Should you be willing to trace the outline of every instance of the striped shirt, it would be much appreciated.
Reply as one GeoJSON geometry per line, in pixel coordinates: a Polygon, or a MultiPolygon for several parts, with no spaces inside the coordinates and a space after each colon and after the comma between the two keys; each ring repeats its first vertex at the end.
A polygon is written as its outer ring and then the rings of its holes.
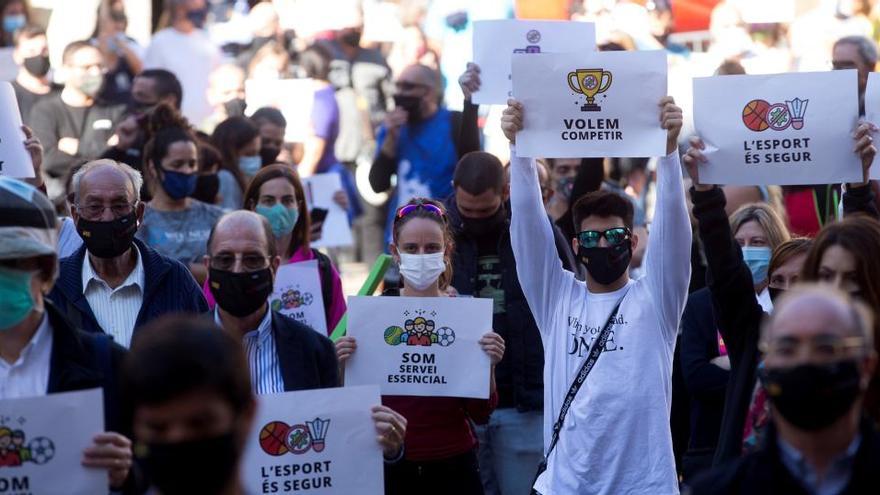
{"type": "MultiPolygon", "coordinates": [[[[284,391],[284,382],[281,373],[277,350],[271,326],[272,310],[267,310],[257,329],[244,334],[242,338],[249,366],[252,386],[256,394],[260,395],[280,393],[284,391]]],[[[214,319],[219,326],[223,327],[219,313],[219,309],[215,309],[214,319]]]]}
{"type": "Polygon", "coordinates": [[[88,255],[84,259],[82,271],[82,284],[85,297],[100,327],[120,345],[129,348],[135,324],[143,302],[145,282],[145,274],[141,255],[136,245],[131,245],[137,257],[135,267],[125,280],[117,288],[112,288],[95,272],[88,255]]]}

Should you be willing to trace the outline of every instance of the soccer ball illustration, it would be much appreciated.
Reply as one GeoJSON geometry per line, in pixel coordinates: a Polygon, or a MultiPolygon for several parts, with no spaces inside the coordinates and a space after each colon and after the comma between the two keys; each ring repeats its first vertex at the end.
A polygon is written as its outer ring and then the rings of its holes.
{"type": "Polygon", "coordinates": [[[442,327],[436,331],[437,338],[437,342],[440,346],[445,347],[451,345],[455,340],[455,333],[451,328],[447,327],[442,327]]]}
{"type": "Polygon", "coordinates": [[[55,450],[54,443],[49,439],[45,437],[37,437],[30,441],[27,448],[30,450],[32,460],[35,464],[42,465],[50,461],[55,456],[55,450]]]}

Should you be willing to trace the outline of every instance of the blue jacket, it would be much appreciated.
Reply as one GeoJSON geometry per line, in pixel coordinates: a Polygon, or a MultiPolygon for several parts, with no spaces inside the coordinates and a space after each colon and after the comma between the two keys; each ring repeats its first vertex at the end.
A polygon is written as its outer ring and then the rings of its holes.
{"type": "MultiPolygon", "coordinates": [[[[135,324],[135,331],[149,322],[167,313],[185,312],[201,314],[209,310],[202,292],[186,266],[179,262],[162,255],[136,238],[134,242],[141,254],[145,278],[143,302],[135,324]]],[[[59,277],[48,298],[73,322],[74,326],[86,331],[106,333],[99,325],[83,293],[82,278],[82,270],[87,248],[83,246],[69,257],[61,260],[59,277]]]]}

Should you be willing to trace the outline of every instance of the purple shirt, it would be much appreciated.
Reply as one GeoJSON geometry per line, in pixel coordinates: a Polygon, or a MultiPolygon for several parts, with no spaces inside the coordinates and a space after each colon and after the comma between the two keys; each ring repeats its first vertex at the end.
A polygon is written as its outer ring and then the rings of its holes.
{"type": "Polygon", "coordinates": [[[335,143],[339,133],[339,110],[333,86],[328,85],[327,87],[315,91],[311,119],[312,127],[316,136],[325,140],[326,144],[322,155],[316,166],[316,173],[326,172],[337,160],[335,156],[335,143]]]}

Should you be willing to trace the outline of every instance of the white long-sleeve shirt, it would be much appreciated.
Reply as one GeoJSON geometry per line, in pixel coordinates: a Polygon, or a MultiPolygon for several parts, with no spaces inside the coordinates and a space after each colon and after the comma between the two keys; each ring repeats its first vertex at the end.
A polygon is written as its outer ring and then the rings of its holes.
{"type": "Polygon", "coordinates": [[[678,494],[678,488],[670,429],[671,381],[674,344],[690,281],[690,251],[692,235],[686,207],[679,159],[676,152],[661,159],[658,168],[657,201],[645,262],[645,276],[612,293],[591,294],[583,283],[564,270],[556,254],[551,227],[544,212],[535,161],[517,157],[512,149],[511,164],[512,243],[521,285],[540,330],[545,351],[544,386],[544,451],[548,449],[553,427],[571,383],[618,300],[626,293],[616,317],[605,349],[579,391],[564,422],[558,444],[549,457],[548,468],[537,481],[534,488],[543,495],[576,494],[678,494]]]}

